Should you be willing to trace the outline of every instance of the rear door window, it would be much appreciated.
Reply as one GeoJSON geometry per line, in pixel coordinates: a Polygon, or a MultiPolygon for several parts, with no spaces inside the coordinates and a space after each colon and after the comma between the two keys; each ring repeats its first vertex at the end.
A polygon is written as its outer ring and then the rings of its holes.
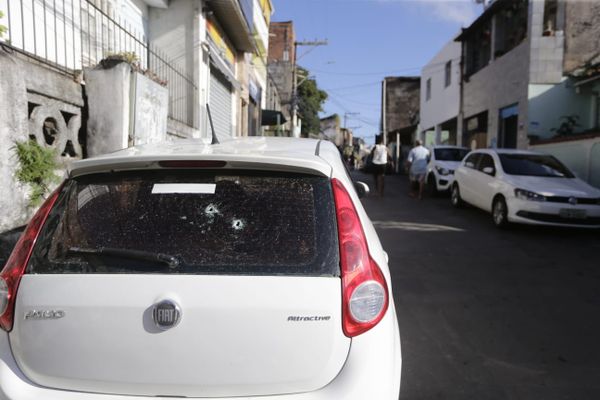
{"type": "Polygon", "coordinates": [[[51,214],[38,240],[28,269],[28,273],[159,273],[339,276],[339,261],[334,204],[329,178],[306,175],[237,171],[226,172],[171,170],[98,174],[80,177],[69,182],[51,214]]]}

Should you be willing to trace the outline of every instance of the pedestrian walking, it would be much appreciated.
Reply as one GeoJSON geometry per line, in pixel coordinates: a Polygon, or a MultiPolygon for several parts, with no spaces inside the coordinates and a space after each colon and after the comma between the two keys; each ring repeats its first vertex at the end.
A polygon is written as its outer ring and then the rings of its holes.
{"type": "Polygon", "coordinates": [[[420,201],[424,190],[425,179],[427,174],[427,168],[429,161],[430,154],[429,150],[425,148],[420,140],[417,140],[414,148],[409,153],[407,160],[409,166],[410,188],[409,196],[413,197],[417,196],[420,201]],[[418,184],[418,193],[415,193],[414,186],[418,184]]]}
{"type": "Polygon", "coordinates": [[[372,160],[374,173],[375,187],[380,197],[383,197],[384,191],[384,177],[388,161],[389,151],[386,146],[382,144],[382,138],[377,136],[376,140],[376,144],[373,149],[373,155],[372,160]]]}

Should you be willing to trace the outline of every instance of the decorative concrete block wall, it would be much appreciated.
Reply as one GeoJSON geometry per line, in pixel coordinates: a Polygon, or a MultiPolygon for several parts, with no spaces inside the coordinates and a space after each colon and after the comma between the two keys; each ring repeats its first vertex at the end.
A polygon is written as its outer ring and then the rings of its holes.
{"type": "Polygon", "coordinates": [[[29,217],[27,208],[28,202],[28,188],[15,180],[15,173],[18,166],[14,147],[16,141],[25,141],[28,137],[27,100],[25,82],[19,63],[12,57],[0,50],[0,71],[2,71],[2,79],[0,79],[0,187],[2,191],[0,198],[0,232],[25,224],[29,217]]]}
{"type": "Polygon", "coordinates": [[[0,49],[0,70],[2,74],[0,81],[0,189],[3,193],[0,197],[0,233],[27,223],[35,211],[29,204],[30,188],[26,185],[18,182],[15,175],[19,165],[15,150],[15,143],[33,139],[41,146],[54,149],[61,169],[55,172],[60,175],[67,168],[71,161],[83,157],[83,150],[79,138],[84,101],[80,84],[72,78],[31,63],[13,54],[0,49]]]}

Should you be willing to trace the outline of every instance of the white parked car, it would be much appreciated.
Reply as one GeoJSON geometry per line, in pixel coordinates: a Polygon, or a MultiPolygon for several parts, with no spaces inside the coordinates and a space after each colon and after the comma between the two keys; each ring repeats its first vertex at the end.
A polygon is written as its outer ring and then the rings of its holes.
{"type": "Polygon", "coordinates": [[[512,222],[531,224],[600,228],[600,191],[579,179],[555,157],[548,155],[527,151],[503,149],[484,149],[470,152],[455,173],[455,181],[452,188],[451,201],[454,206],[460,206],[463,201],[492,213],[493,221],[500,228],[512,222]]]}
{"type": "Polygon", "coordinates": [[[431,194],[435,195],[439,192],[448,191],[451,187],[454,180],[454,174],[463,159],[470,151],[468,148],[455,146],[435,146],[430,149],[430,161],[428,167],[427,185],[431,194]]]}
{"type": "Polygon", "coordinates": [[[74,163],[67,179],[32,218],[0,276],[0,399],[89,400],[141,400],[149,397],[290,400],[359,399],[398,400],[401,362],[399,333],[386,255],[336,149],[330,142],[304,139],[246,138],[210,145],[190,141],[148,145],[74,163]]]}

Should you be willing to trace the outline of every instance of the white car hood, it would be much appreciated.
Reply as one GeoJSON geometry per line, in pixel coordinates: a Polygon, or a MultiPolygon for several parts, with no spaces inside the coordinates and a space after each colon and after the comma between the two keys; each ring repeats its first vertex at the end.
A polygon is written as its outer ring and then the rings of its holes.
{"type": "Polygon", "coordinates": [[[578,178],[541,177],[529,176],[513,176],[506,177],[508,181],[517,188],[528,190],[547,196],[563,196],[567,197],[574,196],[574,197],[595,198],[600,197],[600,190],[593,187],[578,178]]]}

